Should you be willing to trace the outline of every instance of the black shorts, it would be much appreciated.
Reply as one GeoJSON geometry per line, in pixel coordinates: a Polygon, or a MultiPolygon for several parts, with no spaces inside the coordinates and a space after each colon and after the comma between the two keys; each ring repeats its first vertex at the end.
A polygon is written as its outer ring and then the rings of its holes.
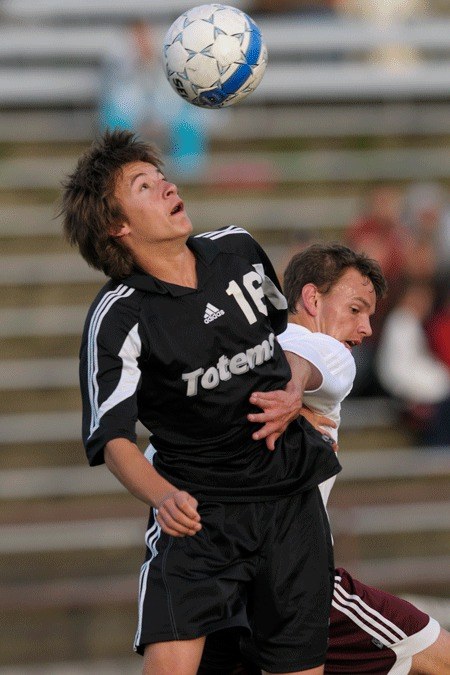
{"type": "Polygon", "coordinates": [[[192,639],[226,629],[242,631],[241,650],[263,669],[276,673],[311,668],[324,663],[327,644],[328,625],[334,575],[332,548],[328,520],[318,488],[287,498],[255,503],[227,503],[205,502],[199,505],[203,529],[192,537],[172,537],[162,532],[152,510],[146,535],[147,557],[141,571],[139,597],[139,619],[135,642],[135,650],[142,654],[146,643],[192,639]]]}

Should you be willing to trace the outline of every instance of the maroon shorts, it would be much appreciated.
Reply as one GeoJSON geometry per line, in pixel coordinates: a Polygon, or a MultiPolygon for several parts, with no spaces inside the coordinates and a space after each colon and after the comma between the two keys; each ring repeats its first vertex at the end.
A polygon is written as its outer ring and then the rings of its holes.
{"type": "Polygon", "coordinates": [[[428,647],[437,639],[440,628],[436,621],[410,603],[390,594],[366,585],[353,578],[345,569],[337,568],[330,620],[329,643],[325,668],[325,673],[335,674],[368,673],[379,675],[409,673],[412,656],[428,647]]]}
{"type": "MultiPolygon", "coordinates": [[[[366,585],[352,578],[346,570],[339,567],[336,571],[330,619],[329,642],[325,666],[325,674],[408,675],[413,655],[429,647],[438,637],[440,626],[436,621],[407,601],[366,585]]],[[[238,647],[239,635],[231,633],[214,633],[207,638],[202,664],[198,675],[258,675],[260,671],[252,664],[243,660],[238,647]]]]}

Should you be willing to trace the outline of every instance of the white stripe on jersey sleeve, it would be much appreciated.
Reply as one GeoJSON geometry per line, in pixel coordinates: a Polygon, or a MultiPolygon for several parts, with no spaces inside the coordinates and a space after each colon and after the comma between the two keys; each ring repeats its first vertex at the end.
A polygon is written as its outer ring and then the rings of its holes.
{"type": "Polygon", "coordinates": [[[98,371],[98,357],[97,338],[103,320],[106,315],[113,304],[122,298],[130,296],[135,290],[124,285],[120,285],[113,291],[106,293],[95,310],[91,318],[88,335],[88,356],[87,371],[88,387],[91,410],[91,419],[90,436],[99,425],[98,388],[98,383],[97,379],[98,371]]]}
{"type": "Polygon", "coordinates": [[[98,428],[102,416],[121,402],[132,396],[138,386],[141,374],[137,364],[137,359],[140,355],[141,351],[141,342],[138,331],[138,323],[131,330],[127,336],[119,353],[121,359],[123,364],[120,378],[116,388],[110,396],[103,402],[98,411],[97,425],[92,429],[91,434],[98,428]]]}
{"type": "Polygon", "coordinates": [[[216,230],[202,233],[195,235],[195,238],[208,238],[212,240],[218,239],[232,234],[245,234],[251,237],[250,233],[246,230],[242,228],[235,226],[229,226],[222,230],[216,230]]]}

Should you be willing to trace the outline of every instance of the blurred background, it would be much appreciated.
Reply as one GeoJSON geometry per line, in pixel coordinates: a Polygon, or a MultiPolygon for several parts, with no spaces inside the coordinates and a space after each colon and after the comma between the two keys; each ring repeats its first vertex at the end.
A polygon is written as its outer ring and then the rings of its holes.
{"type": "Polygon", "coordinates": [[[0,0],[0,389],[0,587],[1,609],[0,674],[132,674],[140,672],[141,660],[131,652],[136,620],[137,579],[142,557],[147,508],[127,494],[104,467],[88,468],[81,443],[77,355],[85,313],[105,277],[91,269],[63,240],[57,206],[61,181],[97,134],[108,125],[123,126],[156,141],[167,157],[166,172],[179,186],[197,232],[231,224],[246,227],[267,250],[281,276],[289,256],[315,240],[343,241],[379,260],[390,283],[390,295],[377,312],[372,339],[355,355],[359,372],[352,395],[344,404],[340,443],[342,471],[331,499],[330,512],[336,545],[336,561],[364,581],[409,598],[450,629],[450,295],[450,7],[447,0],[234,1],[234,5],[251,14],[260,25],[269,50],[269,65],[260,87],[236,108],[202,112],[179,99],[164,78],[160,61],[162,38],[171,23],[183,10],[201,3],[173,0],[0,0]]]}

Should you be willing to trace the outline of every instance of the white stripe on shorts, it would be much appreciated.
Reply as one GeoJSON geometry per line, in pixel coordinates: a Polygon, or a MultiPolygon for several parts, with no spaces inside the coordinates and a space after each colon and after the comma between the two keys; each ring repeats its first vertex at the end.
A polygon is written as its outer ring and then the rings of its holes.
{"type": "Polygon", "coordinates": [[[361,628],[365,632],[379,640],[384,646],[392,648],[391,646],[408,637],[405,633],[362,600],[358,595],[350,594],[342,587],[338,584],[335,584],[332,602],[333,607],[345,614],[361,628]]]}
{"type": "Polygon", "coordinates": [[[153,508],[154,523],[150,529],[146,532],[145,538],[146,546],[150,550],[151,556],[142,566],[139,581],[138,610],[138,625],[134,642],[134,650],[136,651],[141,639],[143,614],[143,609],[147,588],[147,584],[150,565],[158,554],[157,543],[161,535],[161,529],[156,519],[157,510],[153,508]]]}

